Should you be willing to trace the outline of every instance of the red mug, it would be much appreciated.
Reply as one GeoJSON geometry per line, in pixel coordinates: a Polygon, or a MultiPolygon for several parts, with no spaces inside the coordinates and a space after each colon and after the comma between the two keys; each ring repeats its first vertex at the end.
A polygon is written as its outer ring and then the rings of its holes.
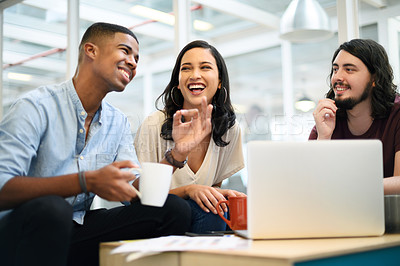
{"type": "Polygon", "coordinates": [[[225,221],[232,230],[246,230],[247,228],[247,197],[243,196],[238,196],[240,197],[229,197],[228,200],[223,200],[218,202],[216,208],[220,207],[220,204],[224,203],[228,205],[229,211],[230,220],[226,219],[220,212],[218,212],[219,216],[225,221]]]}

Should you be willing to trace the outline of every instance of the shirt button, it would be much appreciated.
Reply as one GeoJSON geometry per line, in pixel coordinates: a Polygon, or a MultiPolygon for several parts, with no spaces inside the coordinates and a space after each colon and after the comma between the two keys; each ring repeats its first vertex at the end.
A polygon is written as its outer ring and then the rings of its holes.
{"type": "Polygon", "coordinates": [[[80,129],[79,132],[82,133],[85,131],[82,129],[80,129]]]}
{"type": "Polygon", "coordinates": [[[82,156],[80,156],[80,159],[83,160],[85,158],[82,156]]]}
{"type": "Polygon", "coordinates": [[[85,115],[86,114],[83,110],[81,113],[81,115],[85,115]]]}

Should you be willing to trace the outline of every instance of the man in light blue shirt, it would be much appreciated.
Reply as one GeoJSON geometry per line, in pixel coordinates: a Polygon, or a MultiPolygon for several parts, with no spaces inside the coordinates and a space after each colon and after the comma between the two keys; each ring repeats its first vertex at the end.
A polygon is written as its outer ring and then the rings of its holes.
{"type": "MultiPolygon", "coordinates": [[[[73,79],[57,85],[39,87],[16,101],[0,124],[0,265],[98,265],[98,251],[100,242],[128,239],[137,239],[184,233],[190,227],[190,208],[185,201],[170,194],[163,208],[144,206],[133,200],[138,197],[129,182],[136,177],[122,168],[137,167],[129,123],[125,115],[103,100],[107,93],[113,91],[123,91],[135,75],[139,54],[138,40],[130,30],[118,25],[103,23],[95,23],[87,29],[81,41],[78,66],[73,79]],[[89,210],[94,195],[113,201],[131,201],[131,205],[111,209],[89,210]]],[[[197,110],[178,111],[174,121],[173,134],[177,144],[168,154],[171,159],[163,162],[173,166],[180,165],[188,155],[191,147],[195,147],[211,129],[211,110],[208,106],[200,115],[197,110]],[[192,116],[192,120],[186,124],[181,122],[182,114],[192,116]]]]}

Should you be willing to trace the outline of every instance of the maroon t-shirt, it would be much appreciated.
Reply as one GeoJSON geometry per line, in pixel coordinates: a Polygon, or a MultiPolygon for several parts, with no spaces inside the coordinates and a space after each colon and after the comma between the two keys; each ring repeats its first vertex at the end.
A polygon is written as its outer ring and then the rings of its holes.
{"type": "MultiPolygon", "coordinates": [[[[335,128],[332,135],[332,139],[378,139],[382,141],[383,147],[384,177],[388,177],[393,176],[395,153],[400,150],[400,96],[396,96],[395,101],[390,114],[387,118],[374,120],[370,128],[363,135],[357,136],[354,135],[350,132],[346,118],[337,118],[335,128]]],[[[317,131],[315,125],[309,136],[309,140],[313,140],[317,139],[317,131]]]]}

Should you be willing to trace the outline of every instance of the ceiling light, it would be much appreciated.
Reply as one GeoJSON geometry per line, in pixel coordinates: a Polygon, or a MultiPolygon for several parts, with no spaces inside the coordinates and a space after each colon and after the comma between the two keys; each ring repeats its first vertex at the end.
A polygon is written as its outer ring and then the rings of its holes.
{"type": "MultiPolygon", "coordinates": [[[[128,10],[133,14],[166,24],[169,25],[173,26],[175,23],[175,19],[174,15],[154,9],[140,5],[135,5],[128,10]]],[[[213,28],[213,26],[211,23],[199,20],[194,20],[193,26],[195,30],[201,31],[205,31],[209,30],[213,28]]]]}
{"type": "Polygon", "coordinates": [[[32,79],[32,75],[27,74],[23,74],[19,73],[10,72],[7,74],[7,78],[10,79],[22,81],[30,81],[32,79]]]}
{"type": "Polygon", "coordinates": [[[194,24],[193,25],[194,29],[198,30],[199,31],[207,31],[213,28],[213,25],[211,23],[203,21],[198,20],[194,20],[194,24]]]}
{"type": "Polygon", "coordinates": [[[164,23],[170,25],[174,25],[175,18],[174,15],[169,14],[158,10],[139,5],[134,5],[136,6],[131,7],[129,11],[133,14],[147,18],[164,23]]]}
{"type": "Polygon", "coordinates": [[[313,101],[309,98],[305,96],[304,96],[298,100],[295,104],[295,108],[303,112],[307,112],[315,108],[316,105],[314,101],[313,101]]]}
{"type": "Polygon", "coordinates": [[[324,10],[316,0],[292,0],[281,19],[280,26],[280,37],[283,39],[294,42],[313,42],[327,39],[333,36],[333,33],[330,26],[330,21],[328,16],[324,10]]]}

